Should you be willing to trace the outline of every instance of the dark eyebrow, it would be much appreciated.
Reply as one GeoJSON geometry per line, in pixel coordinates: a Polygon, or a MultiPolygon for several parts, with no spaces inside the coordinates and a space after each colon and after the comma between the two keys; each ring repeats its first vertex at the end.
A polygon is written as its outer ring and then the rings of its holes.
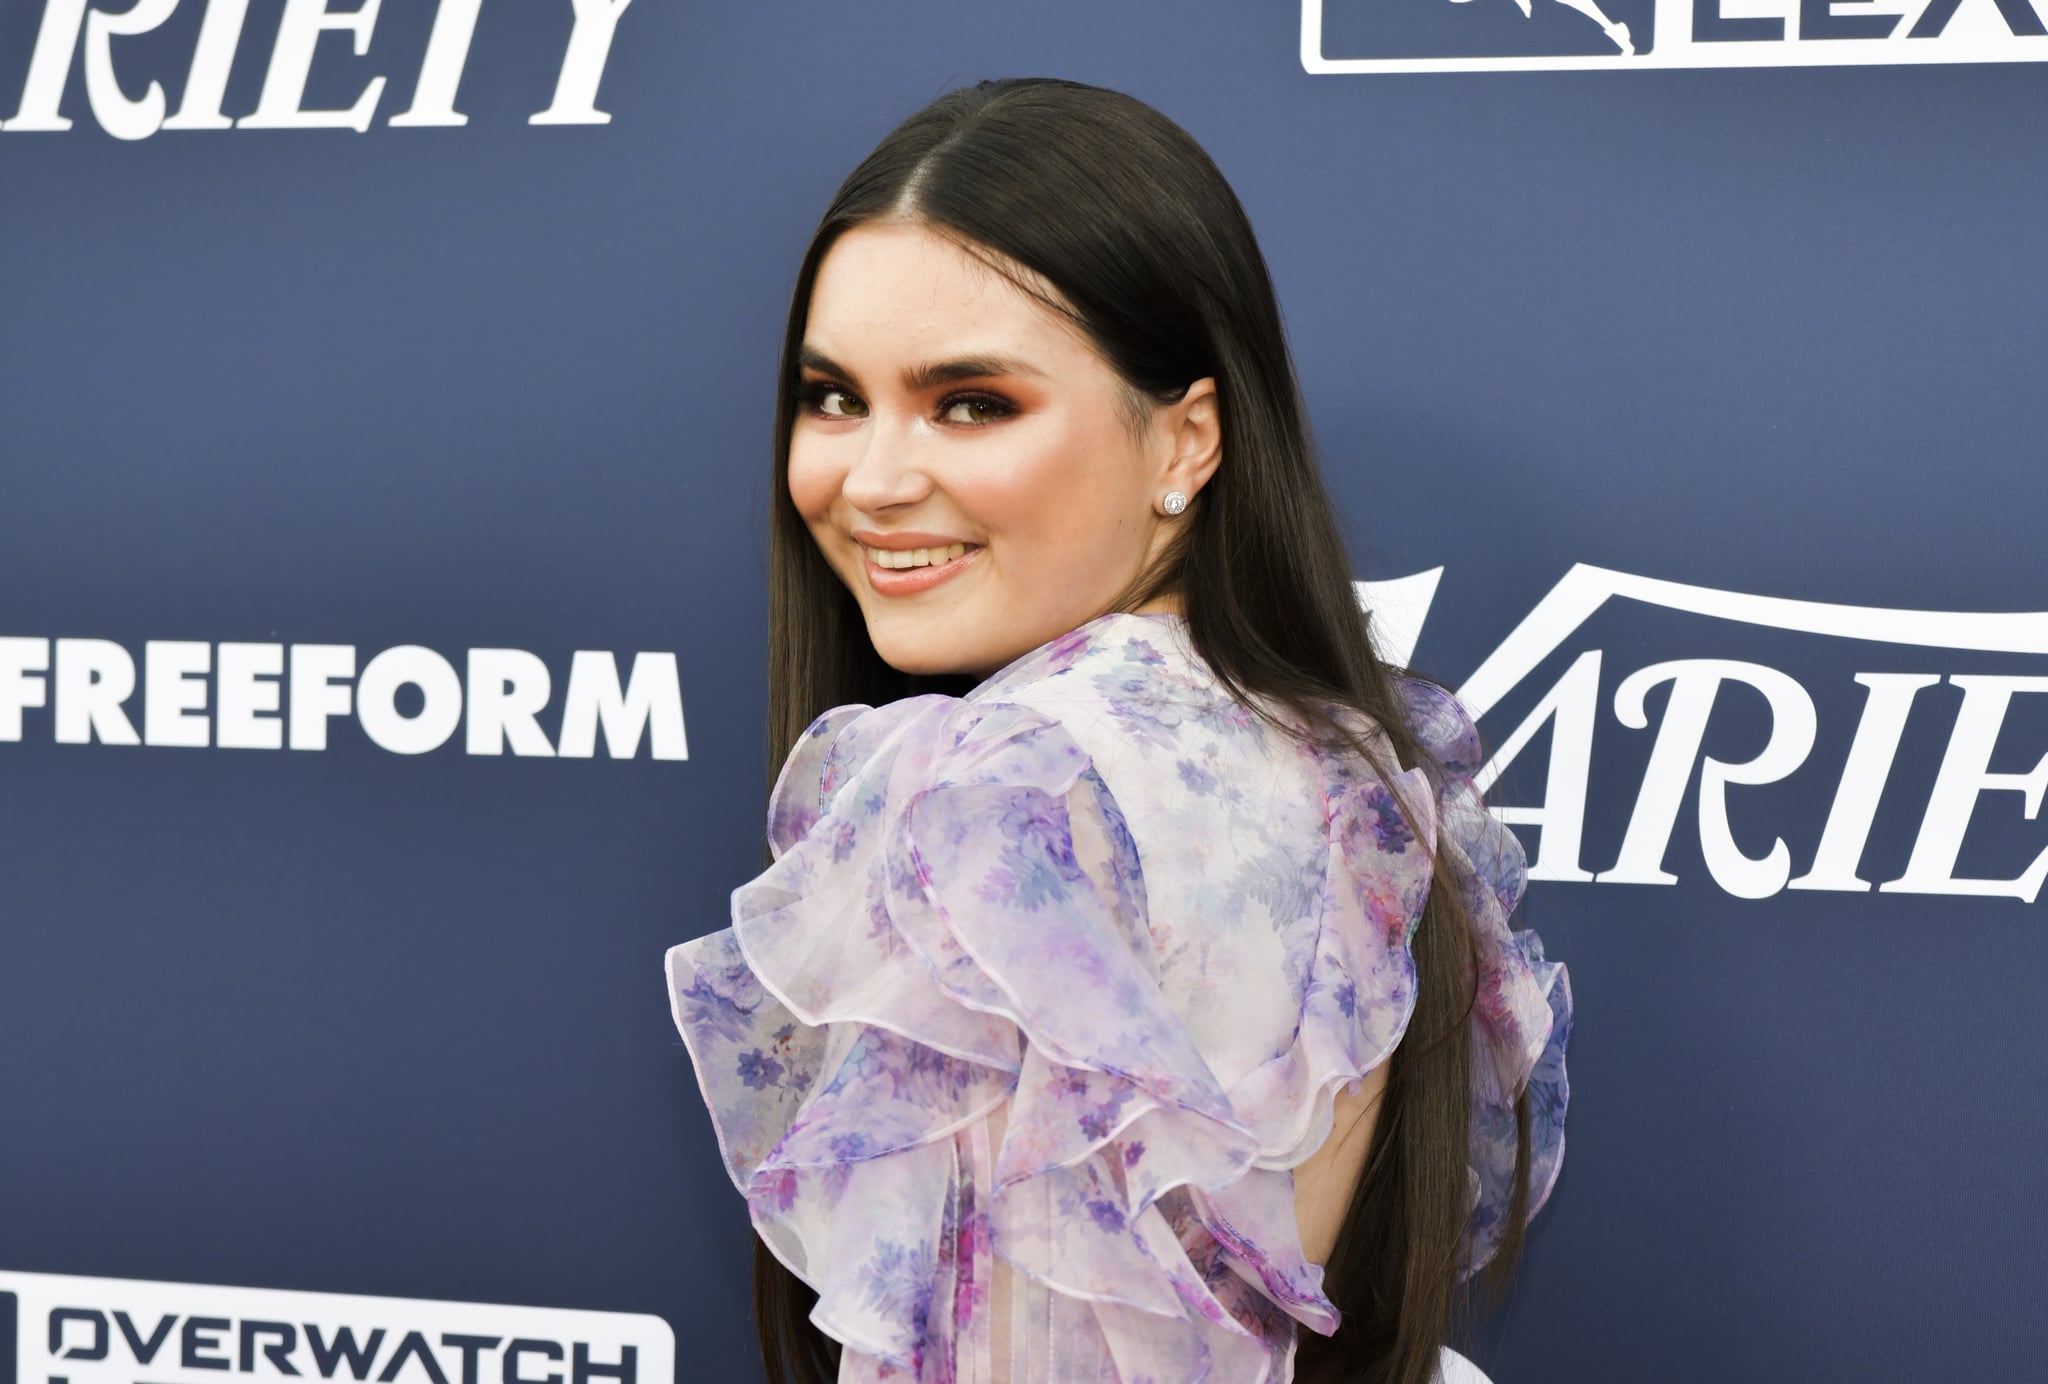
{"type": "Polygon", "coordinates": [[[822,353],[808,346],[803,346],[800,351],[798,361],[799,369],[833,377],[850,382],[854,376],[822,353]]]}
{"type": "Polygon", "coordinates": [[[973,355],[946,361],[925,363],[904,371],[904,383],[907,390],[917,393],[968,380],[1014,375],[1038,377],[1043,373],[1024,361],[998,355],[973,355]]]}
{"type": "MultiPolygon", "coordinates": [[[[1014,375],[1041,377],[1043,372],[1019,359],[991,354],[965,356],[946,361],[924,363],[906,370],[903,379],[906,390],[917,393],[968,380],[1014,375]]],[[[807,346],[801,349],[798,360],[800,369],[850,382],[854,380],[854,375],[817,350],[807,346]]]]}

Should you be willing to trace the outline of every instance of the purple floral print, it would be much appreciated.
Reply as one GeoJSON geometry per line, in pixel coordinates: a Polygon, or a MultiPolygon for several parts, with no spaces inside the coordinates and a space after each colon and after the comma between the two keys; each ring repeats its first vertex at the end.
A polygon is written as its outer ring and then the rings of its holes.
{"type": "MultiPolygon", "coordinates": [[[[991,1277],[998,1258],[1012,1270],[1024,1384],[1072,1379],[1287,1384],[1297,1331],[1334,1332],[1338,1318],[1297,1238],[1291,1172],[1329,1137],[1334,1094],[1384,1061],[1403,1036],[1415,1001],[1412,942],[1440,852],[1451,866],[1481,943],[1470,1139],[1470,1273],[1490,1259],[1504,1230],[1514,1166],[1516,1094],[1531,1097],[1532,1216],[1550,1194],[1562,1156],[1571,1001],[1567,974],[1532,933],[1507,926],[1527,878],[1521,848],[1472,790],[1479,742],[1454,697],[1420,680],[1400,679],[1405,719],[1429,757],[1384,781],[1356,755],[1289,738],[1227,692],[1189,646],[1180,616],[1111,614],[1023,655],[960,698],[930,695],[824,712],[793,748],[768,805],[772,867],[733,893],[731,925],[668,952],[670,999],[731,1173],[765,1242],[820,1295],[813,1321],[844,1344],[840,1380],[964,1384],[991,1378],[991,1277]]],[[[1357,728],[1394,763],[1384,732],[1345,712],[1357,728]]]]}
{"type": "Polygon", "coordinates": [[[745,1087],[757,1089],[778,1084],[783,1074],[783,1067],[771,1057],[766,1057],[757,1049],[740,1055],[737,1064],[737,1071],[745,1087]]]}

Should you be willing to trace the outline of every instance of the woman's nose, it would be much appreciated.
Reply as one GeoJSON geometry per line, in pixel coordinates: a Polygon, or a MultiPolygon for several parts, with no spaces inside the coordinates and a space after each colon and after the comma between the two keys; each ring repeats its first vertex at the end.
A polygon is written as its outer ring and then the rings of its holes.
{"type": "Polygon", "coordinates": [[[872,419],[869,427],[862,430],[862,443],[846,475],[842,488],[844,498],[857,509],[870,512],[920,500],[930,493],[934,485],[922,462],[922,450],[914,422],[882,416],[872,419]]]}

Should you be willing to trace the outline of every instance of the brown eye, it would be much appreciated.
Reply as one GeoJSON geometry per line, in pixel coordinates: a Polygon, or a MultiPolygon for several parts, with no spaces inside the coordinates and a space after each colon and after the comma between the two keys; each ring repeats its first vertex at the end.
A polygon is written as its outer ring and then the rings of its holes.
{"type": "Polygon", "coordinates": [[[973,426],[985,425],[1008,416],[1014,411],[1006,402],[990,396],[972,395],[958,397],[947,401],[943,407],[942,416],[948,422],[973,426]]]}
{"type": "Polygon", "coordinates": [[[826,388],[819,392],[816,405],[818,412],[828,417],[855,418],[865,416],[867,409],[865,403],[842,389],[826,388]]]}

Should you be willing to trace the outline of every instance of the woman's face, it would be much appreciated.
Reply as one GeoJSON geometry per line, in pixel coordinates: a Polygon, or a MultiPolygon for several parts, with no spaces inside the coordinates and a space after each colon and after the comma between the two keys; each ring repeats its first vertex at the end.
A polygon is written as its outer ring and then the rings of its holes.
{"type": "Polygon", "coordinates": [[[1202,379],[1171,405],[1145,402],[1136,423],[1125,387],[1076,326],[954,242],[917,224],[889,221],[842,234],[819,266],[808,317],[788,469],[790,496],[824,555],[859,601],[873,645],[885,661],[906,673],[985,673],[1107,611],[1188,518],[1166,516],[1161,503],[1170,489],[1193,498],[1216,466],[1220,438],[1213,381],[1202,379]]]}

